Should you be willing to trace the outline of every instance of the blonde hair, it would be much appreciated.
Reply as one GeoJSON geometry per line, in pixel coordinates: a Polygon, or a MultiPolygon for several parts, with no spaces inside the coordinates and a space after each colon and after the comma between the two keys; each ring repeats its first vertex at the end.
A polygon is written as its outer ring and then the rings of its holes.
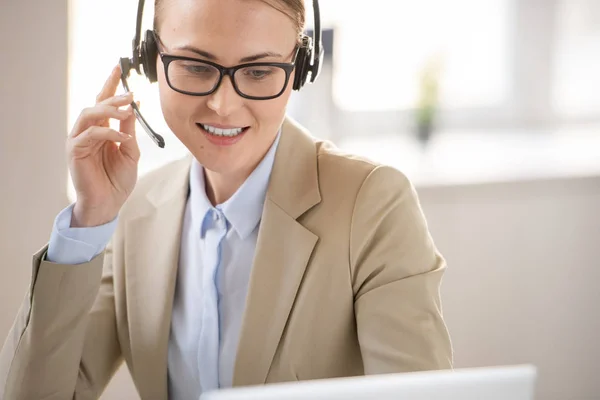
{"type": "MultiPolygon", "coordinates": [[[[304,31],[306,21],[304,0],[260,0],[288,16],[293,22],[297,32],[299,40],[302,36],[304,31]]],[[[154,29],[158,30],[160,16],[164,7],[164,0],[155,0],[154,29]]]]}

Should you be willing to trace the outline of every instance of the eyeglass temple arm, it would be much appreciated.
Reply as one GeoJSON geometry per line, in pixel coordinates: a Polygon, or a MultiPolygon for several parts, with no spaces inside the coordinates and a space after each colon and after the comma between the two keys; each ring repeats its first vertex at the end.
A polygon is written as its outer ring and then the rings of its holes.
{"type": "MultiPolygon", "coordinates": [[[[136,103],[132,101],[131,105],[135,115],[137,119],[142,127],[150,137],[157,145],[158,147],[163,148],[165,147],[165,143],[164,138],[153,130],[149,125],[142,115],[136,103]]],[[[131,69],[131,60],[127,58],[120,58],[121,76],[121,80],[123,87],[126,92],[130,91],[127,81],[128,76],[131,69]]]]}

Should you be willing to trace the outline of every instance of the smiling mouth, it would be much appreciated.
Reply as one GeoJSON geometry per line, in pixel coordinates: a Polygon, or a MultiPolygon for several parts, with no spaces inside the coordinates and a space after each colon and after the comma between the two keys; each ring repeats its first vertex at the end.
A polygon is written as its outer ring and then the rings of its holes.
{"type": "Polygon", "coordinates": [[[196,125],[211,135],[218,137],[226,137],[230,138],[238,136],[246,132],[250,127],[235,128],[231,129],[227,129],[217,128],[206,124],[198,123],[196,125]]]}

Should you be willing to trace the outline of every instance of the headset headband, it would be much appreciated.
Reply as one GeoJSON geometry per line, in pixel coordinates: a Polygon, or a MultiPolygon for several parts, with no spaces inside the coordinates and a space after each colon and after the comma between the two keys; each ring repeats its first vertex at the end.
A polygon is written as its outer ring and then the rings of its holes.
{"type": "Polygon", "coordinates": [[[322,42],[322,34],[320,13],[320,9],[319,5],[318,0],[313,0],[314,22],[313,40],[314,46],[314,55],[311,72],[311,82],[314,82],[320,73],[322,64],[324,57],[324,48],[322,42]]]}
{"type": "Polygon", "coordinates": [[[140,51],[141,38],[141,34],[143,15],[145,0],[139,0],[138,4],[135,35],[132,44],[133,60],[132,58],[133,64],[138,74],[141,74],[140,65],[140,57],[141,49],[140,51]]]}

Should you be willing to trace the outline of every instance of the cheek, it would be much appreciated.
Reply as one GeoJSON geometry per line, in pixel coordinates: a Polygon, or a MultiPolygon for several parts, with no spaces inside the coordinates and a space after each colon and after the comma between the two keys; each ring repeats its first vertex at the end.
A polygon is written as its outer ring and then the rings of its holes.
{"type": "Polygon", "coordinates": [[[254,102],[247,105],[247,109],[252,118],[257,125],[261,136],[270,136],[270,133],[277,129],[285,114],[286,108],[286,102],[282,95],[280,98],[261,102],[254,102]]]}
{"type": "Polygon", "coordinates": [[[164,73],[158,73],[158,85],[160,104],[164,119],[171,130],[179,137],[178,133],[185,130],[180,129],[189,122],[190,114],[194,108],[194,102],[190,101],[189,97],[176,92],[169,87],[164,76],[164,73]]]}
{"type": "Polygon", "coordinates": [[[280,97],[274,100],[275,102],[272,108],[273,108],[271,115],[274,124],[280,125],[284,120],[292,90],[290,86],[280,97]]]}
{"type": "Polygon", "coordinates": [[[159,81],[159,94],[161,107],[165,120],[172,130],[173,123],[177,123],[178,119],[177,114],[182,111],[177,106],[177,99],[176,92],[172,91],[164,81],[163,82],[159,81]]]}
{"type": "Polygon", "coordinates": [[[187,143],[188,139],[186,137],[190,134],[188,113],[184,108],[186,102],[178,98],[178,94],[169,88],[165,82],[165,87],[159,88],[160,98],[160,105],[164,120],[170,131],[183,143],[187,143]]]}
{"type": "Polygon", "coordinates": [[[269,126],[276,124],[280,124],[283,120],[292,91],[291,85],[289,85],[285,92],[278,98],[267,101],[262,104],[258,103],[253,112],[258,118],[268,123],[269,126]]]}
{"type": "Polygon", "coordinates": [[[169,86],[166,80],[164,72],[164,68],[159,56],[157,60],[157,80],[159,93],[159,97],[162,111],[167,122],[170,126],[173,119],[171,114],[177,110],[176,104],[177,100],[177,92],[173,91],[169,86]]]}

